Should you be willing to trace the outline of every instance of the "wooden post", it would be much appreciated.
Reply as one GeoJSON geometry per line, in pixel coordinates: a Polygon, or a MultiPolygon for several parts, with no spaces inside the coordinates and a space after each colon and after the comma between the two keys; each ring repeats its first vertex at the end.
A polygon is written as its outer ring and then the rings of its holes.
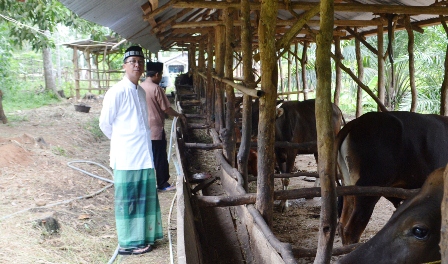
{"type": "MultiPolygon", "coordinates": [[[[199,42],[198,59],[198,71],[200,72],[204,72],[205,68],[205,46],[204,39],[203,39],[199,42]]],[[[197,76],[198,80],[198,89],[199,93],[197,96],[198,99],[201,98],[205,97],[204,88],[204,82],[202,77],[201,79],[199,75],[197,76]]]]}
{"type": "Polygon", "coordinates": [[[409,63],[408,61],[409,67],[409,71],[410,83],[412,99],[410,112],[415,112],[417,108],[417,90],[415,84],[415,77],[414,56],[414,35],[412,27],[410,20],[410,16],[406,15],[404,19],[405,21],[405,25],[408,35],[408,45],[409,63]]]}
{"type": "MultiPolygon", "coordinates": [[[[283,93],[285,92],[285,88],[283,82],[283,76],[282,61],[282,57],[281,55],[278,59],[278,75],[279,73],[278,79],[280,83],[280,92],[283,93]]],[[[277,89],[278,91],[278,88],[277,89]]]]}
{"type": "MultiPolygon", "coordinates": [[[[223,76],[224,72],[225,40],[225,27],[221,25],[215,26],[215,68],[217,76],[223,76]]],[[[224,126],[224,83],[218,82],[215,88],[216,99],[215,104],[215,127],[216,131],[220,131],[224,126]]]]}
{"type": "Polygon", "coordinates": [[[86,76],[88,79],[88,92],[90,93],[92,92],[91,88],[92,90],[92,69],[90,57],[90,49],[89,51],[88,49],[83,52],[84,58],[87,64],[88,69],[87,76],[86,76]]]}
{"type": "Polygon", "coordinates": [[[272,227],[273,216],[274,168],[274,143],[275,139],[274,134],[274,130],[276,99],[277,76],[275,34],[276,28],[278,0],[266,0],[261,2],[260,18],[258,26],[259,44],[261,59],[261,71],[263,74],[261,80],[261,89],[265,92],[265,96],[260,98],[260,105],[258,133],[258,170],[259,174],[257,180],[257,198],[256,207],[266,222],[268,226],[272,227]]]}
{"type": "Polygon", "coordinates": [[[299,77],[298,59],[298,43],[295,43],[295,48],[294,52],[295,56],[295,65],[296,69],[295,74],[296,81],[297,95],[297,100],[299,100],[300,99],[299,94],[300,96],[300,91],[299,86],[300,88],[299,82],[300,84],[299,77]]]}
{"type": "Polygon", "coordinates": [[[78,61],[78,54],[77,50],[78,50],[76,46],[74,46],[73,51],[73,57],[74,71],[75,85],[75,89],[76,99],[79,99],[80,97],[80,79],[79,81],[80,75],[78,61]]]}
{"type": "Polygon", "coordinates": [[[207,53],[207,77],[206,98],[206,102],[207,106],[206,113],[207,113],[206,122],[207,124],[211,125],[212,121],[211,119],[214,112],[214,87],[212,73],[213,75],[213,53],[214,55],[213,46],[213,41],[214,43],[213,34],[211,30],[208,32],[207,53]]]}
{"type": "MultiPolygon", "coordinates": [[[[448,46],[447,44],[446,50],[444,68],[445,66],[444,73],[444,77],[443,82],[441,88],[441,107],[440,114],[444,116],[448,116],[448,46]]],[[[448,37],[448,26],[447,26],[445,21],[442,21],[442,24],[445,30],[445,32],[448,37]]]]}
{"type": "MultiPolygon", "coordinates": [[[[355,38],[355,49],[357,65],[357,74],[358,78],[362,83],[364,74],[363,62],[363,58],[361,52],[361,48],[360,44],[361,44],[358,38],[355,38]]],[[[356,113],[356,118],[357,118],[362,115],[362,91],[363,91],[360,85],[358,85],[357,92],[356,113]]],[[[356,28],[355,31],[356,33],[356,28]]]]}
{"type": "Polygon", "coordinates": [[[196,53],[196,48],[195,43],[192,43],[189,45],[188,52],[189,74],[193,76],[193,88],[197,96],[198,92],[198,82],[199,76],[197,73],[196,61],[195,57],[196,53]]]}
{"type": "Polygon", "coordinates": [[[331,47],[333,35],[334,17],[334,0],[322,0],[320,3],[320,29],[316,41],[317,46],[316,57],[317,80],[316,99],[316,121],[319,163],[318,164],[318,171],[321,182],[321,213],[319,233],[317,253],[314,263],[330,263],[332,248],[336,229],[337,219],[335,182],[336,162],[333,154],[334,134],[331,124],[331,115],[332,111],[331,98],[331,47]]]}
{"type": "Polygon", "coordinates": [[[5,124],[7,123],[7,118],[4,112],[2,102],[2,98],[3,94],[1,90],[0,91],[0,119],[4,125],[5,124]]]}
{"type": "Polygon", "coordinates": [[[290,100],[290,96],[289,92],[291,92],[292,80],[291,75],[292,77],[291,70],[291,63],[292,65],[291,56],[291,47],[293,46],[289,46],[289,50],[290,49],[288,53],[287,63],[287,74],[288,78],[287,89],[286,89],[288,93],[287,95],[287,99],[288,101],[290,100]]]}
{"type": "MultiPolygon", "coordinates": [[[[241,34],[242,48],[243,74],[246,86],[250,88],[255,88],[254,77],[252,70],[252,36],[250,16],[250,0],[241,0],[241,22],[242,20],[241,29],[242,27],[241,34]]],[[[237,156],[238,170],[243,177],[244,181],[244,188],[248,193],[248,178],[247,165],[250,148],[252,125],[252,101],[250,96],[244,93],[243,98],[242,125],[242,133],[241,144],[237,156]]]]}
{"type": "Polygon", "coordinates": [[[307,100],[308,98],[308,88],[307,83],[306,72],[307,56],[308,42],[305,41],[303,44],[302,55],[301,65],[302,81],[302,89],[304,96],[304,100],[307,100]]]}
{"type": "MultiPolygon", "coordinates": [[[[228,161],[231,166],[235,168],[235,154],[236,150],[235,129],[235,95],[233,87],[229,85],[225,85],[226,101],[226,112],[225,110],[226,118],[225,122],[226,124],[225,129],[222,130],[222,135],[224,146],[224,154],[228,161]]],[[[224,62],[225,68],[225,77],[233,81],[233,50],[232,46],[233,38],[233,32],[234,28],[233,24],[234,18],[234,8],[228,8],[224,10],[225,32],[225,58],[224,62]]]]}
{"type": "MultiPolygon", "coordinates": [[[[334,101],[334,105],[335,104],[339,106],[339,101],[341,88],[342,76],[342,71],[336,62],[335,66],[336,70],[335,83],[334,101]]],[[[338,36],[337,35],[334,39],[335,53],[337,60],[341,61],[343,59],[340,45],[340,37],[338,36]]]]}
{"type": "MultiPolygon", "coordinates": [[[[385,72],[384,51],[383,45],[384,41],[383,30],[383,25],[379,25],[377,28],[377,36],[378,54],[377,58],[378,64],[378,97],[381,103],[384,104],[385,100],[385,72]]],[[[380,109],[378,106],[378,111],[380,111],[380,109]]]]}

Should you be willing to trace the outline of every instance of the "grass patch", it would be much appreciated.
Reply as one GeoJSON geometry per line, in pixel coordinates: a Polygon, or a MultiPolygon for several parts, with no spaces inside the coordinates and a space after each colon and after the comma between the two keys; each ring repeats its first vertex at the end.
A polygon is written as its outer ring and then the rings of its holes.
{"type": "Polygon", "coordinates": [[[8,112],[12,112],[17,110],[21,110],[38,108],[42,106],[53,104],[59,102],[59,100],[53,92],[47,91],[40,93],[34,91],[28,90],[21,90],[17,91],[11,90],[4,90],[3,102],[4,111],[8,113],[8,112]]]}
{"type": "Polygon", "coordinates": [[[64,156],[64,157],[68,155],[67,154],[66,150],[59,146],[55,146],[57,147],[52,147],[52,151],[55,155],[64,156]]]}

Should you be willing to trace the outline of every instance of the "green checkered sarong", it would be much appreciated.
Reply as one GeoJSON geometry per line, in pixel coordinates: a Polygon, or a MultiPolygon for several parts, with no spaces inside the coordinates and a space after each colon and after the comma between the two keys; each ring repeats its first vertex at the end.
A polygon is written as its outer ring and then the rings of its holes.
{"type": "Polygon", "coordinates": [[[123,248],[135,247],[150,244],[154,244],[155,240],[163,238],[163,233],[161,213],[156,186],[155,169],[144,169],[142,170],[114,170],[115,204],[115,211],[116,225],[119,245],[123,248]]]}

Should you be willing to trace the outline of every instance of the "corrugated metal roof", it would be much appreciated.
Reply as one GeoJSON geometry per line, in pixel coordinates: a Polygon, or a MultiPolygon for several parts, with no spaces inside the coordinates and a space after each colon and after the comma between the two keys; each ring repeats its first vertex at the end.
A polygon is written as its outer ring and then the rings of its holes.
{"type": "MultiPolygon", "coordinates": [[[[185,22],[196,22],[215,21],[219,19],[215,9],[199,8],[195,8],[197,3],[212,3],[209,1],[200,2],[196,1],[191,2],[191,9],[185,9],[174,6],[178,3],[183,2],[182,0],[170,2],[171,6],[167,8],[153,16],[153,25],[158,26],[155,32],[150,23],[144,19],[144,14],[141,6],[149,2],[145,0],[60,0],[65,6],[80,16],[85,19],[110,28],[125,38],[134,43],[139,44],[152,52],[158,52],[162,47],[165,49],[176,43],[190,42],[195,33],[190,30],[194,27],[176,30],[174,34],[173,28],[175,24],[181,24],[185,22]]],[[[347,1],[336,1],[335,6],[342,3],[355,5],[358,4],[358,10],[364,6],[366,7],[366,12],[360,11],[339,11],[335,12],[335,20],[347,20],[370,21],[379,17],[372,8],[368,9],[369,5],[407,6],[428,7],[432,4],[429,0],[390,0],[378,1],[365,0],[353,1],[349,0],[347,1]]],[[[438,19],[438,14],[412,14],[411,22],[430,20],[429,19],[438,19]]],[[[278,10],[278,19],[292,21],[297,18],[288,10],[278,10]]],[[[358,32],[371,32],[376,30],[377,25],[370,25],[358,28],[358,32]]],[[[305,5],[320,2],[316,0],[300,1],[300,2],[292,0],[288,4],[297,4],[301,3],[305,5]]],[[[306,11],[306,7],[302,10],[294,8],[294,12],[298,15],[302,14],[306,11]]],[[[161,0],[159,3],[159,8],[163,7],[170,0],[161,0]]],[[[312,29],[318,29],[318,23],[316,22],[309,27],[312,29]]],[[[291,25],[283,25],[285,31],[294,23],[291,21],[291,25]]],[[[446,6],[439,6],[440,10],[447,10],[446,6]]],[[[306,38],[306,33],[296,36],[306,38]]],[[[319,16],[315,16],[312,20],[318,20],[319,16]]],[[[184,2],[184,6],[188,6],[188,2],[184,2]]],[[[197,26],[198,32],[200,26],[197,26]]]]}
{"type": "Polygon", "coordinates": [[[60,2],[79,16],[87,20],[109,28],[121,35],[124,38],[134,43],[139,44],[143,47],[153,52],[157,52],[161,47],[157,38],[149,32],[151,28],[148,22],[143,20],[143,12],[141,6],[149,1],[145,0],[66,0],[61,0],[60,2]]]}

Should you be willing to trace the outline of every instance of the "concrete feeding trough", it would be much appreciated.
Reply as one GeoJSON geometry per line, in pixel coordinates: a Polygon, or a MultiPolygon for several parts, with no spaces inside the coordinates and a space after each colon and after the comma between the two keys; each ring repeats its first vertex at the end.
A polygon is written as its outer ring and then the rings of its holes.
{"type": "Polygon", "coordinates": [[[75,109],[75,111],[81,112],[88,113],[91,107],[87,105],[81,104],[77,104],[79,105],[74,105],[75,109]]]}

